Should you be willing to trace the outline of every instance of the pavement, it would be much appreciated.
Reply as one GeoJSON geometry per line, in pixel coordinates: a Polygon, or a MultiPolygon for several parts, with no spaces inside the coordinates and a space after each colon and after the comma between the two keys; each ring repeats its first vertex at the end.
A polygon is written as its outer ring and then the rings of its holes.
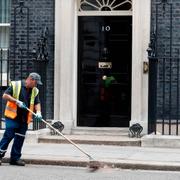
{"type": "MultiPolygon", "coordinates": [[[[142,138],[135,138],[112,136],[114,137],[96,136],[78,136],[72,135],[67,137],[69,138],[77,143],[79,147],[93,158],[93,160],[100,162],[102,168],[110,167],[111,168],[136,169],[153,170],[159,170],[180,171],[180,149],[175,147],[143,147],[140,142],[142,138]],[[123,144],[119,143],[108,143],[111,142],[117,142],[115,141],[128,142],[123,144]],[[135,141],[136,143],[132,142],[135,141]],[[94,139],[94,141],[91,140],[94,139]]],[[[90,160],[88,156],[83,153],[78,149],[71,144],[67,143],[67,141],[62,141],[60,144],[59,141],[54,141],[51,139],[60,139],[63,137],[55,136],[48,136],[45,138],[51,140],[46,142],[40,141],[37,143],[33,143],[25,142],[22,152],[22,159],[25,160],[26,164],[36,164],[51,165],[74,166],[85,167],[89,165],[90,160]]],[[[7,163],[9,160],[10,152],[10,148],[9,146],[6,156],[3,160],[3,163],[7,163]]]]}

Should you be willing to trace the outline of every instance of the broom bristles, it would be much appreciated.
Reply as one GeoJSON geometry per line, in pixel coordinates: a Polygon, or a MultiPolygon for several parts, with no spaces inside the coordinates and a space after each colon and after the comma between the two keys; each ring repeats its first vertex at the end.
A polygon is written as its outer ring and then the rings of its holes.
{"type": "Polygon", "coordinates": [[[98,161],[94,160],[90,160],[89,164],[89,168],[90,172],[93,172],[99,170],[102,166],[102,164],[98,161]]]}

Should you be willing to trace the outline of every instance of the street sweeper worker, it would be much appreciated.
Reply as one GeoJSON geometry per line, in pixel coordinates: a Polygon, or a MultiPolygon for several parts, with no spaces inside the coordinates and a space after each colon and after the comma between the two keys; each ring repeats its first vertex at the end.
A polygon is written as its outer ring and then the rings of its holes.
{"type": "Polygon", "coordinates": [[[42,117],[41,112],[41,108],[39,96],[39,91],[37,87],[38,84],[42,86],[41,77],[38,73],[34,72],[33,72],[29,74],[29,75],[25,80],[19,81],[11,81],[11,83],[9,87],[5,91],[3,95],[3,100],[4,98],[7,102],[5,109],[4,116],[5,114],[5,124],[6,126],[4,134],[0,142],[0,165],[1,163],[1,159],[4,157],[7,150],[8,146],[12,139],[14,139],[14,141],[12,145],[10,156],[10,165],[15,165],[22,166],[26,165],[24,161],[20,159],[21,157],[21,152],[25,137],[26,132],[28,128],[28,124],[32,121],[33,118],[32,113],[28,112],[26,108],[30,109],[36,113],[35,120],[40,121],[41,121],[42,117]]]}

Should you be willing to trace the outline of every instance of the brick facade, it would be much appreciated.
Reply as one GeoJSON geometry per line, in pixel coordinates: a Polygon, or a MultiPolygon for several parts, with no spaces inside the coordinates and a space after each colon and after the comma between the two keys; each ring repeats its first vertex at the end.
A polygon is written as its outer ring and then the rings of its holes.
{"type": "MultiPolygon", "coordinates": [[[[34,0],[28,0],[24,1],[24,5],[29,8],[29,41],[28,45],[29,51],[27,57],[26,55],[22,56],[22,54],[26,54],[25,50],[21,55],[20,51],[21,47],[27,46],[26,36],[27,30],[25,25],[19,20],[20,16],[17,16],[17,25],[15,25],[14,20],[14,8],[19,5],[19,0],[12,0],[11,27],[11,37],[10,46],[11,52],[10,56],[13,60],[14,56],[14,48],[16,53],[16,60],[21,62],[21,58],[26,63],[28,59],[33,60],[32,50],[37,48],[37,44],[41,35],[42,30],[47,26],[49,31],[48,38],[48,62],[36,62],[36,66],[34,62],[30,62],[29,67],[36,67],[34,70],[38,71],[42,76],[43,80],[45,83],[45,88],[43,87],[45,98],[41,100],[43,104],[46,104],[46,118],[53,119],[54,103],[54,51],[54,26],[55,0],[40,0],[42,1],[34,0]],[[14,30],[16,26],[16,29],[16,40],[14,40],[14,30]]],[[[163,4],[158,7],[158,29],[156,29],[156,3],[160,3],[160,0],[151,0],[152,8],[151,29],[151,33],[153,30],[157,30],[157,48],[158,56],[175,57],[179,57],[178,53],[180,45],[180,33],[179,29],[180,23],[180,4],[179,0],[167,0],[168,3],[172,3],[172,35],[170,29],[171,24],[170,19],[170,10],[171,10],[169,5],[163,6],[163,4]]],[[[171,71],[169,67],[169,62],[165,63],[166,74],[165,79],[166,79],[165,88],[165,111],[168,116],[169,110],[169,104],[171,98],[171,105],[172,113],[176,116],[176,112],[177,100],[178,96],[177,87],[177,75],[178,71],[177,64],[177,59],[172,61],[171,71]],[[169,77],[170,71],[172,72],[171,81],[171,86],[169,86],[169,77]],[[171,90],[171,95],[168,94],[171,90]]],[[[158,77],[157,102],[158,116],[161,116],[162,112],[162,106],[163,102],[162,97],[163,91],[162,87],[163,79],[163,66],[161,61],[158,68],[158,77]]],[[[17,62],[15,72],[16,70],[16,78],[18,77],[24,78],[26,75],[25,70],[20,76],[20,69],[22,66],[22,64],[17,62]]],[[[23,70],[28,69],[23,64],[23,70]]]]}
{"type": "Polygon", "coordinates": [[[53,119],[53,113],[54,107],[53,103],[54,95],[54,8],[54,1],[44,0],[39,1],[37,0],[28,0],[24,1],[23,15],[22,13],[23,18],[21,18],[20,11],[20,7],[18,8],[20,1],[16,0],[12,0],[11,23],[10,48],[10,60],[13,60],[10,64],[11,72],[11,79],[25,78],[30,71],[36,71],[42,76],[43,86],[39,88],[42,93],[41,98],[42,107],[46,113],[45,115],[46,119],[53,119]],[[48,61],[42,61],[32,60],[37,56],[32,54],[33,50],[38,50],[38,43],[45,27],[49,28],[48,29],[47,44],[48,57],[48,61]],[[15,7],[17,11],[15,19],[15,7]],[[29,11],[29,20],[28,17],[28,9],[29,11]],[[15,65],[14,62],[14,58],[15,60],[15,65]]]}
{"type": "Polygon", "coordinates": [[[162,119],[160,118],[169,119],[176,119],[179,115],[178,116],[179,102],[179,67],[180,37],[180,33],[179,29],[180,23],[180,0],[168,0],[163,2],[166,2],[161,4],[162,0],[152,0],[152,5],[151,32],[156,32],[157,46],[158,67],[157,82],[157,118],[162,119]]]}

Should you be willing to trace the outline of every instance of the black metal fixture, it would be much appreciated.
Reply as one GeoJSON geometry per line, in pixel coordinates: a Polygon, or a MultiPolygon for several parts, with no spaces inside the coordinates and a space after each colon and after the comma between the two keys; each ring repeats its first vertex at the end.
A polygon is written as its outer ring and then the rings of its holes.
{"type": "Polygon", "coordinates": [[[48,50],[47,46],[48,38],[48,33],[49,35],[48,29],[46,26],[43,31],[42,29],[42,31],[40,37],[37,44],[37,49],[33,48],[32,52],[33,58],[34,60],[43,61],[48,61],[48,50]]]}
{"type": "Polygon", "coordinates": [[[156,36],[155,32],[152,32],[151,35],[151,37],[148,49],[147,48],[148,56],[149,57],[155,57],[156,55],[156,36]]]}
{"type": "Polygon", "coordinates": [[[165,0],[160,0],[162,1],[158,4],[162,4],[163,13],[163,17],[164,15],[165,17],[166,5],[168,5],[172,4],[167,2],[169,1],[165,0]]]}
{"type": "Polygon", "coordinates": [[[23,9],[27,7],[24,6],[24,2],[25,1],[21,0],[19,2],[19,13],[18,14],[20,15],[21,19],[21,21],[24,16],[24,14],[23,9]]]}
{"type": "Polygon", "coordinates": [[[167,0],[161,0],[161,3],[165,3],[163,4],[167,3],[167,0]]]}
{"type": "Polygon", "coordinates": [[[143,129],[143,127],[138,123],[133,124],[131,127],[130,125],[129,132],[129,137],[133,137],[140,138],[141,137],[141,133],[143,129]]]}
{"type": "Polygon", "coordinates": [[[21,0],[19,2],[19,7],[22,9],[24,6],[24,2],[25,1],[21,0]]]}

